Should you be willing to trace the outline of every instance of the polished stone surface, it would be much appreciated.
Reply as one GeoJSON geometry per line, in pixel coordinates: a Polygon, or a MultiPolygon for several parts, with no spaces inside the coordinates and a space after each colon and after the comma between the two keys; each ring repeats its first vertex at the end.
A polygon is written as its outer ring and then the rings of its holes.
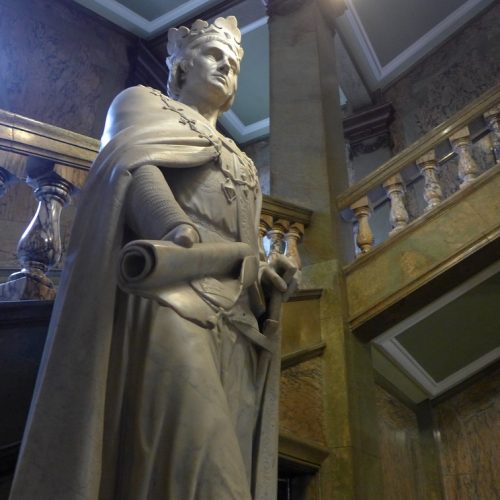
{"type": "Polygon", "coordinates": [[[280,390],[280,430],[293,435],[298,438],[321,445],[325,445],[326,441],[324,428],[323,385],[322,363],[321,358],[316,358],[282,371],[280,390]]]}
{"type": "Polygon", "coordinates": [[[447,500],[464,499],[492,499],[500,497],[500,479],[498,472],[500,465],[500,368],[497,368],[472,385],[435,407],[436,422],[439,428],[441,460],[445,491],[447,500]]]}
{"type": "Polygon", "coordinates": [[[395,107],[395,120],[390,128],[396,151],[400,151],[464,107],[468,103],[498,82],[500,73],[500,61],[498,57],[498,48],[500,44],[500,4],[494,3],[493,7],[488,9],[439,49],[428,56],[407,74],[384,92],[384,97],[395,107]]]}
{"type": "Polygon", "coordinates": [[[129,71],[127,52],[135,43],[135,38],[92,14],[75,3],[61,0],[20,0],[0,3],[0,29],[2,44],[0,59],[2,82],[0,90],[0,108],[94,137],[99,137],[103,128],[106,111],[114,96],[125,87],[129,71]]]}
{"type": "Polygon", "coordinates": [[[12,499],[95,498],[148,498],[271,499],[275,497],[278,436],[279,313],[282,297],[296,270],[284,256],[259,264],[257,234],[261,194],[253,163],[235,144],[215,131],[216,119],[233,101],[242,50],[235,17],[219,18],[211,25],[198,19],[189,31],[186,27],[169,31],[169,92],[176,100],[143,86],[128,88],[115,99],[108,113],[101,152],[93,165],[80,203],[48,337],[45,354],[12,488],[12,499]],[[268,300],[267,310],[258,293],[259,285],[268,300]],[[117,277],[117,265],[123,256],[121,275],[117,277]],[[157,258],[160,266],[146,266],[157,258]]]}
{"type": "Polygon", "coordinates": [[[380,438],[380,452],[383,474],[384,500],[419,500],[419,479],[418,475],[420,446],[419,441],[417,420],[414,412],[405,406],[381,387],[377,386],[376,391],[377,411],[378,415],[380,438]]]}

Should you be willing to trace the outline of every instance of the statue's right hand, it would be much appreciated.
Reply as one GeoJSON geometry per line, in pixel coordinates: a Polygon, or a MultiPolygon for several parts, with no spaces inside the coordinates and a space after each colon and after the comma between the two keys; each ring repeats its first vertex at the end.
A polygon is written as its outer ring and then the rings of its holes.
{"type": "Polygon", "coordinates": [[[167,241],[171,241],[176,244],[183,247],[188,248],[192,247],[194,243],[200,243],[200,238],[198,233],[194,227],[188,224],[180,224],[170,231],[167,234],[163,239],[167,241]]]}

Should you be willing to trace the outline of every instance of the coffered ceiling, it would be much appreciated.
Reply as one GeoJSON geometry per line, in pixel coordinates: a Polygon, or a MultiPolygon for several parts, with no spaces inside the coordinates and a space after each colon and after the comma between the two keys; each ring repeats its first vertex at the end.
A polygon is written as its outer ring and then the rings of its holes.
{"type": "MultiPolygon", "coordinates": [[[[478,13],[495,1],[489,0],[345,0],[347,11],[337,20],[341,41],[334,49],[338,52],[340,80],[342,88],[341,98],[352,102],[356,106],[369,104],[369,96],[372,91],[387,85],[441,43],[478,13]]],[[[176,26],[196,17],[205,17],[217,11],[218,15],[237,15],[243,33],[242,42],[245,49],[245,56],[241,70],[238,95],[232,110],[223,116],[221,122],[238,143],[245,143],[266,136],[269,131],[269,69],[267,16],[261,0],[224,1],[215,0],[74,0],[129,31],[145,39],[151,39],[166,31],[169,27],[176,26]]]]}

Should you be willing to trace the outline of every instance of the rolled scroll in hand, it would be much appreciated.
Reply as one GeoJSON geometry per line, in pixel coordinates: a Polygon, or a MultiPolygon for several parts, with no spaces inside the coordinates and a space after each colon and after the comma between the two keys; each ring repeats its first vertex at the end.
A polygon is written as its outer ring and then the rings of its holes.
{"type": "Polygon", "coordinates": [[[257,278],[259,262],[250,246],[244,243],[237,242],[217,243],[201,243],[195,244],[190,248],[186,248],[167,241],[145,240],[136,240],[127,244],[122,250],[120,256],[119,283],[121,288],[127,291],[152,290],[160,289],[208,276],[240,279],[243,287],[249,287],[257,278]]]}

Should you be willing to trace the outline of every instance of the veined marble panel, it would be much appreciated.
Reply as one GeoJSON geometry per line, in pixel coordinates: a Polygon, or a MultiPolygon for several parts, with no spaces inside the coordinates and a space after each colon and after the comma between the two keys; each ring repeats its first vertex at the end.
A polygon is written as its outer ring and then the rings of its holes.
{"type": "Polygon", "coordinates": [[[315,358],[284,370],[281,375],[280,398],[280,431],[294,436],[298,439],[309,441],[325,446],[326,442],[324,427],[323,389],[322,362],[322,358],[315,358]]]}
{"type": "Polygon", "coordinates": [[[500,366],[494,372],[490,373],[478,382],[437,406],[435,411],[440,437],[440,452],[446,498],[450,500],[495,499],[500,497],[500,477],[498,473],[500,469],[500,366]]]}
{"type": "Polygon", "coordinates": [[[127,51],[135,44],[135,38],[85,10],[73,2],[58,0],[17,0],[0,3],[0,73],[2,77],[0,88],[0,108],[67,129],[97,138],[101,135],[107,109],[115,95],[125,88],[129,70],[127,51]]]}
{"type": "Polygon", "coordinates": [[[393,104],[395,111],[395,118],[391,126],[391,132],[395,151],[400,151],[415,141],[434,127],[441,123],[498,82],[500,78],[500,59],[497,54],[500,43],[500,2],[491,8],[487,10],[477,19],[412,69],[408,74],[386,89],[384,93],[385,99],[393,104]]]}
{"type": "Polygon", "coordinates": [[[379,426],[380,452],[385,500],[419,500],[419,480],[418,475],[420,450],[419,445],[418,426],[415,414],[398,400],[379,386],[376,386],[376,397],[379,426]]]}

